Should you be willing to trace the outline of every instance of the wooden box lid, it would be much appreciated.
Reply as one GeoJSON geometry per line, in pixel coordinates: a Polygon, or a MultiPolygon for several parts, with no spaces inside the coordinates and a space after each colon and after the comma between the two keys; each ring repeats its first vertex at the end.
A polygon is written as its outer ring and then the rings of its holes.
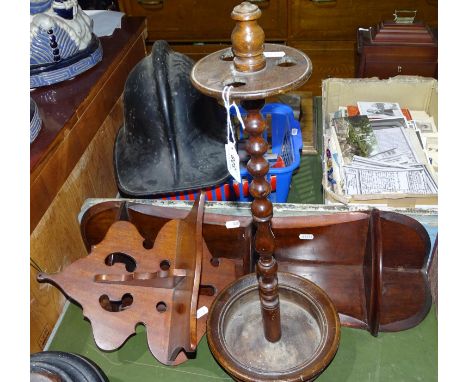
{"type": "Polygon", "coordinates": [[[429,26],[421,22],[416,22],[409,24],[403,24],[390,21],[384,21],[375,27],[371,27],[368,29],[360,28],[358,31],[358,37],[361,41],[363,45],[420,45],[437,46],[437,40],[429,26]]]}

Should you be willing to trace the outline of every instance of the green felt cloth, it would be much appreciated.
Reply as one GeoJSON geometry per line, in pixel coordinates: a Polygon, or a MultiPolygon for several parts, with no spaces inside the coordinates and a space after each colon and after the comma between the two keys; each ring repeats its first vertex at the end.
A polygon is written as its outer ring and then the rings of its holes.
{"type": "MultiPolygon", "coordinates": [[[[316,381],[323,382],[390,382],[421,381],[426,382],[437,381],[437,323],[433,309],[423,322],[414,328],[396,333],[380,333],[378,338],[373,337],[366,331],[343,327],[339,349],[333,361],[316,381]]],[[[90,323],[83,318],[81,307],[70,304],[51,344],[49,350],[58,350],[78,353],[87,357],[96,362],[112,382],[166,381],[195,382],[225,380],[231,380],[210,354],[205,336],[201,341],[197,350],[196,358],[176,367],[163,366],[152,356],[147,347],[145,330],[143,326],[137,326],[137,334],[128,339],[122,348],[113,352],[103,352],[96,347],[92,335],[90,323]]]]}
{"type": "Polygon", "coordinates": [[[293,175],[290,189],[288,197],[288,203],[298,203],[319,204],[323,204],[323,195],[321,183],[322,177],[322,169],[321,160],[318,155],[303,155],[301,159],[301,164],[297,172],[293,175]]]}

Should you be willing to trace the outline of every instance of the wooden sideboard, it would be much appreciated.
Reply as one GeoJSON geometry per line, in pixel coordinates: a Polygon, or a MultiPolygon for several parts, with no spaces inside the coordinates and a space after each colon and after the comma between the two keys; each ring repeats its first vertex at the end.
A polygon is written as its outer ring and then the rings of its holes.
{"type": "Polygon", "coordinates": [[[56,272],[80,257],[86,256],[87,252],[82,242],[77,216],[85,199],[95,197],[115,197],[118,191],[114,180],[113,167],[113,147],[116,134],[123,121],[122,93],[127,76],[133,66],[145,56],[146,23],[143,17],[123,17],[122,28],[116,30],[112,36],[101,38],[104,53],[102,62],[76,78],[54,85],[33,90],[31,96],[37,104],[43,121],[42,129],[30,149],[30,342],[30,352],[42,351],[66,300],[58,289],[48,284],[40,284],[35,280],[38,272],[56,272]]]}
{"type": "MultiPolygon", "coordinates": [[[[356,45],[358,28],[374,26],[383,20],[392,19],[395,10],[417,9],[417,18],[433,27],[437,26],[437,0],[383,0],[379,1],[361,0],[250,0],[259,6],[263,12],[260,22],[265,32],[267,41],[287,44],[302,50],[311,57],[313,65],[312,78],[300,90],[312,91],[314,95],[321,95],[321,80],[330,77],[355,77],[358,62],[356,45]]],[[[196,60],[229,44],[230,36],[234,23],[230,18],[231,9],[242,0],[119,0],[120,10],[130,15],[146,16],[148,21],[148,45],[158,39],[168,40],[174,49],[186,54],[196,60]]]]}

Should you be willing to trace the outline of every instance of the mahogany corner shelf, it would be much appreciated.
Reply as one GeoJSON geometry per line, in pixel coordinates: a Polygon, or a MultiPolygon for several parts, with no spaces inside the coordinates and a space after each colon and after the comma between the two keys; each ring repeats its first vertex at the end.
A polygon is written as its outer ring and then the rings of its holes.
{"type": "Polygon", "coordinates": [[[84,199],[92,197],[114,197],[117,193],[113,172],[112,153],[115,136],[123,121],[122,93],[127,75],[136,63],[145,56],[146,20],[142,17],[124,17],[120,28],[111,36],[101,38],[103,49],[103,60],[90,70],[70,80],[50,86],[36,89],[30,93],[38,106],[43,123],[42,128],[37,138],[30,146],[30,295],[31,335],[30,350],[34,352],[42,350],[66,301],[55,288],[43,288],[35,281],[38,271],[54,272],[87,254],[81,240],[76,218],[84,199]]]}

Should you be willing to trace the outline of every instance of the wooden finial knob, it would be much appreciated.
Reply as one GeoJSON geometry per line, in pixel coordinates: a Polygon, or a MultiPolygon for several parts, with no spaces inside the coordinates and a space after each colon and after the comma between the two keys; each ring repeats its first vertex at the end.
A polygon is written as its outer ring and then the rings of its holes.
{"type": "Polygon", "coordinates": [[[242,72],[255,72],[264,68],[267,63],[263,54],[265,35],[263,29],[258,25],[257,20],[261,16],[261,12],[257,5],[247,2],[243,2],[234,8],[231,14],[231,18],[237,21],[236,25],[231,34],[232,48],[234,55],[234,65],[236,70],[242,72]]]}

